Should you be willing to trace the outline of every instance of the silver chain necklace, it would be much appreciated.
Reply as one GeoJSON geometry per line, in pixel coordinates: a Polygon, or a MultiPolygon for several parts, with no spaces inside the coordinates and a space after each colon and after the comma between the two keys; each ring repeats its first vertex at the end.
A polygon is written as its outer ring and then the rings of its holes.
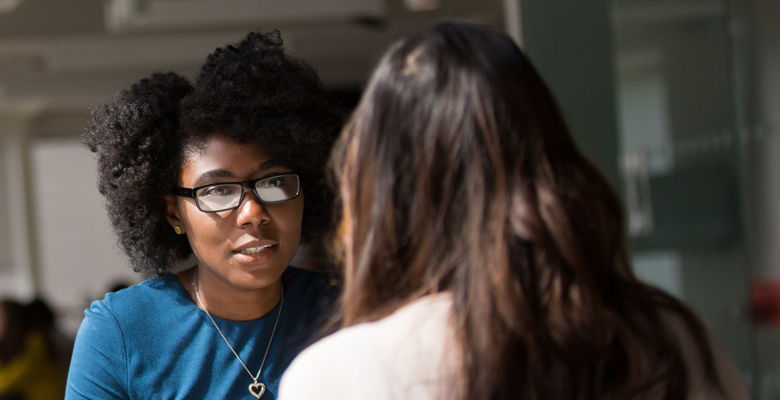
{"type": "Polygon", "coordinates": [[[202,302],[199,295],[198,272],[196,267],[194,275],[194,282],[195,296],[199,306],[202,308],[228,347],[243,367],[245,371],[249,374],[253,381],[248,387],[249,393],[253,396],[258,399],[263,395],[266,390],[265,384],[258,381],[260,375],[272,343],[282,310],[284,301],[284,294],[282,296],[279,308],[269,340],[259,370],[255,376],[251,372],[230,343],[202,302]]]}

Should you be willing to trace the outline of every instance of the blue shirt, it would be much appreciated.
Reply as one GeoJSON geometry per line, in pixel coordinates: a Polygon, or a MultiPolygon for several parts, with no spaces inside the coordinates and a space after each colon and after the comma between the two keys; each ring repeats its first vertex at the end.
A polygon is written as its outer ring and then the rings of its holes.
{"type": "MultiPolygon", "coordinates": [[[[130,288],[109,294],[102,300],[94,302],[87,311],[76,337],[67,384],[65,399],[254,399],[248,387],[253,381],[227,346],[205,313],[196,306],[174,275],[168,274],[147,280],[130,288]]],[[[288,266],[282,277],[284,289],[284,304],[275,335],[259,380],[267,386],[261,400],[276,399],[279,379],[292,360],[311,340],[318,328],[328,304],[328,287],[322,274],[288,266]]],[[[279,305],[258,320],[239,322],[213,318],[254,376],[260,367],[279,309],[279,305]]]]}

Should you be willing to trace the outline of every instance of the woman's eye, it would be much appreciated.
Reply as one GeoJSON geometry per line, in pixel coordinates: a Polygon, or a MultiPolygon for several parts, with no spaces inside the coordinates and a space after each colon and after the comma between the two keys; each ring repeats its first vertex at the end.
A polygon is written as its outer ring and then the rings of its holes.
{"type": "Polygon", "coordinates": [[[237,187],[234,185],[220,185],[218,186],[214,186],[203,189],[200,194],[202,196],[227,196],[234,195],[237,191],[237,187]]]}
{"type": "Polygon", "coordinates": [[[261,181],[259,186],[263,188],[279,188],[285,186],[284,183],[284,178],[282,177],[274,177],[276,178],[271,178],[261,181]]]}

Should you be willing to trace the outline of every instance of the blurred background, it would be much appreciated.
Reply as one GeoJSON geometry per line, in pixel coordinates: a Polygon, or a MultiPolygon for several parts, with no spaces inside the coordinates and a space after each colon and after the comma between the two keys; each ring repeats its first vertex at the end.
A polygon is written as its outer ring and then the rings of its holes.
{"type": "Polygon", "coordinates": [[[501,26],[521,44],[555,93],[580,145],[622,193],[636,274],[682,299],[697,312],[735,360],[756,399],[780,399],[780,73],[780,0],[283,0],[0,0],[0,297],[24,303],[43,298],[56,316],[57,328],[66,337],[74,335],[87,305],[107,292],[146,278],[133,272],[118,249],[96,187],[95,161],[78,140],[91,107],[104,102],[119,90],[154,71],[174,70],[191,77],[215,47],[241,39],[248,31],[280,29],[289,52],[311,63],[328,88],[349,107],[357,100],[369,71],[388,44],[398,37],[427,27],[441,18],[463,19],[501,26]]]}

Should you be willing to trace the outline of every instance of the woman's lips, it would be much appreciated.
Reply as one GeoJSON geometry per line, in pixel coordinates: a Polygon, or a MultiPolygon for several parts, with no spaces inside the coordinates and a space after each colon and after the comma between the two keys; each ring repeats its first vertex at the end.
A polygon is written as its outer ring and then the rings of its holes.
{"type": "Polygon", "coordinates": [[[258,254],[263,252],[275,246],[276,245],[263,245],[265,246],[251,247],[247,248],[236,251],[236,252],[245,254],[250,255],[258,254]]]}
{"type": "Polygon", "coordinates": [[[239,261],[249,263],[261,261],[270,256],[273,251],[277,248],[277,244],[271,245],[266,245],[255,247],[249,247],[239,250],[233,252],[234,255],[239,261]]]}

